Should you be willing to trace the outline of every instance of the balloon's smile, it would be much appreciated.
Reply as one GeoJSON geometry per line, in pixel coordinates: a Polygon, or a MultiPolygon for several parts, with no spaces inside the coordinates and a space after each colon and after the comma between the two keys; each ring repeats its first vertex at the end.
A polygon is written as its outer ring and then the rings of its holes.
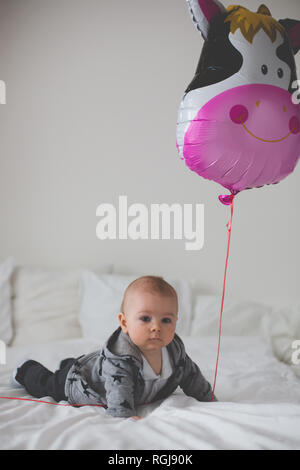
{"type": "MultiPolygon", "coordinates": [[[[298,117],[295,115],[291,117],[288,124],[290,132],[282,138],[276,139],[270,140],[272,139],[264,139],[256,135],[249,130],[245,123],[249,117],[249,113],[247,107],[243,105],[236,105],[231,108],[229,113],[231,121],[238,125],[242,124],[245,131],[254,138],[262,142],[275,143],[281,142],[286,139],[292,134],[298,134],[300,130],[300,123],[298,117]]],[[[283,109],[286,113],[286,106],[283,106],[283,109]]]]}
{"type": "Polygon", "coordinates": [[[280,142],[284,140],[291,135],[292,131],[291,131],[285,136],[279,139],[273,140],[269,140],[261,138],[252,133],[243,122],[241,118],[240,121],[243,127],[249,134],[250,135],[258,140],[265,142],[273,143],[280,142]]]}

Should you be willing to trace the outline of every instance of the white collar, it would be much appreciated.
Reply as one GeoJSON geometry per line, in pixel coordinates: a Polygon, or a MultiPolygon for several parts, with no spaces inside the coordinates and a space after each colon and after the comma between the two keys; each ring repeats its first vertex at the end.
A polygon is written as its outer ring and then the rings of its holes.
{"type": "Polygon", "coordinates": [[[143,365],[143,375],[145,379],[149,380],[162,379],[166,378],[170,376],[172,372],[172,369],[167,348],[163,346],[162,351],[162,369],[161,374],[155,374],[155,373],[147,360],[143,354],[142,353],[143,365]]]}

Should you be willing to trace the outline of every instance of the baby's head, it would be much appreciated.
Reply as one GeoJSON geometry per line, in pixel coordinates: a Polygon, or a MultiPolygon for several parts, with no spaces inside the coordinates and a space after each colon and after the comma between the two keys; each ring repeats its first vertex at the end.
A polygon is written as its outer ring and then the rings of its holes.
{"type": "Polygon", "coordinates": [[[118,316],[123,332],[129,335],[134,344],[143,352],[157,350],[167,345],[173,340],[175,332],[178,315],[178,300],[176,290],[162,278],[155,276],[144,276],[137,279],[130,284],[125,291],[121,307],[121,312],[118,316]]]}

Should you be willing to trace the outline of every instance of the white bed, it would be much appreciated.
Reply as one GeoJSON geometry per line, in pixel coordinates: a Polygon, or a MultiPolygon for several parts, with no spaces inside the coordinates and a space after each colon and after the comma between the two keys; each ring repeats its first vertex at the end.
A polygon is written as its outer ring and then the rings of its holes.
{"type": "MultiPolygon", "coordinates": [[[[223,332],[216,390],[219,403],[201,403],[183,394],[180,387],[166,400],[139,407],[138,412],[142,420],[112,418],[106,414],[104,409],[92,407],[78,408],[16,400],[0,399],[0,449],[108,449],[112,450],[153,449],[191,450],[198,449],[300,449],[300,366],[289,363],[288,347],[297,334],[296,330],[290,331],[284,320],[283,312],[276,312],[270,307],[248,302],[232,302],[228,300],[223,316],[223,332]]],[[[87,333],[95,320],[93,309],[98,309],[97,301],[102,300],[106,315],[109,308],[107,294],[112,286],[118,286],[120,291],[130,278],[116,275],[103,275],[97,278],[106,285],[102,291],[94,277],[94,297],[91,302],[92,294],[83,281],[84,290],[73,303],[80,301],[71,321],[66,303],[57,320],[57,333],[51,324],[60,307],[57,299],[44,317],[40,307],[54,286],[49,290],[49,273],[39,285],[42,272],[35,269],[18,269],[12,280],[13,299],[11,312],[14,336],[6,350],[6,364],[0,365],[0,396],[30,398],[24,389],[14,389],[10,384],[10,375],[16,364],[25,358],[31,357],[42,362],[51,369],[55,369],[61,359],[86,353],[101,347],[107,336],[107,331],[95,331],[95,337],[87,333]],[[66,337],[61,336],[64,327],[66,337]],[[26,292],[26,299],[20,299],[26,292]]],[[[183,340],[189,355],[199,366],[206,378],[213,384],[217,347],[217,331],[219,308],[219,299],[212,296],[197,295],[197,297],[187,295],[187,284],[177,281],[177,288],[185,299],[181,309],[188,315],[187,309],[192,308],[192,315],[180,323],[178,333],[183,340]]],[[[50,277],[58,279],[64,301],[66,300],[66,280],[75,279],[70,273],[63,279],[54,272],[50,277]]],[[[85,281],[96,275],[85,273],[85,281]]],[[[293,312],[299,320],[299,309],[295,308],[293,312]]],[[[43,397],[45,401],[54,401],[49,397],[43,397]]],[[[105,323],[110,330],[114,325],[105,323]]]]}

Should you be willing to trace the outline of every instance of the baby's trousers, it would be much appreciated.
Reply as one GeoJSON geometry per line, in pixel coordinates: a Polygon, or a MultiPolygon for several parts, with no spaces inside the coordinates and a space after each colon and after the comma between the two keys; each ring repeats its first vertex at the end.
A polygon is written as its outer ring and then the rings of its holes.
{"type": "Polygon", "coordinates": [[[58,369],[54,372],[52,372],[38,362],[33,360],[28,360],[17,369],[16,379],[20,384],[24,386],[28,393],[37,398],[49,396],[58,402],[62,400],[68,401],[64,391],[65,389],[65,384],[67,375],[71,367],[75,361],[75,358],[69,358],[62,361],[61,362],[58,369]]]}

